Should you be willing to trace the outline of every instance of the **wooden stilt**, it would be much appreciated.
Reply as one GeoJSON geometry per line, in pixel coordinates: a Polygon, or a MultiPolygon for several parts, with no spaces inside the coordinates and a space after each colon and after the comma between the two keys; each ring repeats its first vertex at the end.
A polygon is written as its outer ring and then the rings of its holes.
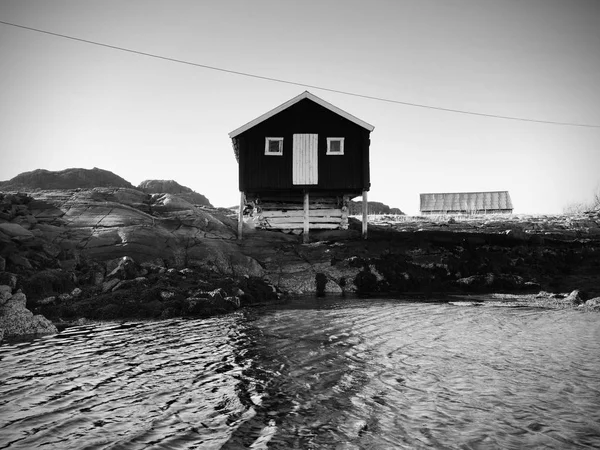
{"type": "Polygon", "coordinates": [[[245,195],[243,191],[241,191],[240,194],[240,201],[238,217],[238,240],[242,240],[243,224],[243,213],[245,205],[245,195]]]}
{"type": "Polygon", "coordinates": [[[363,190],[362,195],[362,235],[363,239],[367,239],[368,217],[368,192],[365,190],[363,190]]]}
{"type": "Polygon", "coordinates": [[[308,191],[305,191],[304,196],[304,210],[303,225],[304,229],[303,236],[303,243],[308,243],[309,241],[309,195],[308,191]]]}

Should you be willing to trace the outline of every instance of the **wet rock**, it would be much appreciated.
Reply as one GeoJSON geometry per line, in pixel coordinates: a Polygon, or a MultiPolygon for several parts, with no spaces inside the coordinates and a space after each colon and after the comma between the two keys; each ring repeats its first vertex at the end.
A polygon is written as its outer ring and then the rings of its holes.
{"type": "Polygon", "coordinates": [[[106,270],[104,264],[94,261],[85,260],[81,262],[79,266],[78,275],[79,283],[83,285],[101,286],[105,280],[105,272],[106,270]]]}
{"type": "Polygon", "coordinates": [[[27,299],[25,295],[20,291],[10,296],[0,308],[0,327],[4,338],[31,335],[37,335],[52,334],[57,332],[56,327],[44,317],[40,315],[35,315],[26,308],[27,299]]]}
{"type": "Polygon", "coordinates": [[[0,306],[5,304],[11,297],[12,295],[12,289],[10,286],[4,285],[0,285],[0,306]]]}
{"type": "Polygon", "coordinates": [[[194,273],[194,271],[192,269],[188,268],[184,268],[180,270],[179,269],[178,273],[184,276],[189,275],[195,274],[194,273]]]}
{"type": "Polygon", "coordinates": [[[201,293],[202,297],[189,297],[185,299],[186,307],[186,312],[191,315],[199,315],[203,316],[210,315],[219,314],[232,311],[240,307],[240,299],[233,297],[227,297],[222,289],[218,289],[210,292],[201,293]]]}
{"type": "Polygon", "coordinates": [[[58,295],[57,299],[58,297],[59,302],[65,302],[73,299],[73,297],[71,294],[67,293],[63,293],[63,294],[58,295]]]}
{"type": "Polygon", "coordinates": [[[279,293],[276,287],[273,285],[260,278],[254,277],[245,277],[238,281],[240,287],[236,288],[237,295],[240,299],[240,305],[245,306],[249,305],[273,302],[279,300],[279,293]]]}
{"type": "Polygon", "coordinates": [[[529,240],[529,235],[523,231],[519,229],[511,229],[506,231],[506,236],[509,240],[521,242],[525,242],[529,240]]]}
{"type": "Polygon", "coordinates": [[[24,239],[33,239],[34,237],[31,231],[26,229],[20,225],[15,223],[0,223],[0,231],[11,238],[15,238],[23,240],[24,239]]]}
{"type": "Polygon", "coordinates": [[[136,286],[147,283],[147,278],[143,277],[136,277],[138,278],[117,281],[119,282],[113,287],[112,287],[111,291],[114,292],[120,290],[129,289],[136,286]]]}
{"type": "Polygon", "coordinates": [[[583,303],[584,301],[579,290],[573,290],[564,300],[565,303],[570,303],[574,305],[578,305],[583,303]]]}
{"type": "Polygon", "coordinates": [[[29,259],[21,254],[15,253],[8,256],[8,260],[12,267],[16,269],[26,269],[24,270],[32,269],[33,267],[29,259]]]}
{"type": "Polygon", "coordinates": [[[47,305],[52,305],[56,304],[57,297],[55,296],[50,296],[45,298],[44,298],[37,301],[37,304],[40,305],[44,306],[47,305]]]}
{"type": "Polygon", "coordinates": [[[316,293],[317,296],[321,297],[325,295],[325,288],[327,284],[328,280],[326,276],[322,273],[320,272],[315,275],[316,293]]]}
{"type": "Polygon", "coordinates": [[[18,279],[17,275],[9,272],[0,272],[0,285],[7,285],[12,288],[10,289],[15,289],[17,285],[18,279]]]}
{"type": "Polygon", "coordinates": [[[534,281],[530,281],[523,283],[523,288],[527,290],[537,290],[540,288],[540,284],[534,281]]]}
{"type": "Polygon", "coordinates": [[[591,310],[596,311],[600,311],[600,297],[596,297],[588,300],[585,303],[585,307],[591,310]]]}
{"type": "Polygon", "coordinates": [[[175,293],[174,292],[166,291],[161,291],[160,294],[161,299],[166,300],[168,300],[174,297],[175,295],[175,293]]]}
{"type": "Polygon", "coordinates": [[[240,298],[236,296],[229,296],[224,298],[225,301],[231,303],[237,308],[239,308],[241,305],[240,298]]]}
{"type": "Polygon", "coordinates": [[[522,289],[524,285],[524,281],[522,277],[516,275],[504,274],[498,274],[489,273],[485,275],[475,275],[468,277],[461,278],[455,281],[455,285],[467,291],[488,290],[517,290],[522,289]]]}
{"type": "Polygon", "coordinates": [[[464,301],[453,301],[448,303],[454,306],[459,306],[463,307],[468,306],[466,307],[475,306],[481,306],[482,304],[482,302],[464,301]]]}
{"type": "Polygon", "coordinates": [[[105,293],[111,291],[120,281],[119,279],[113,278],[115,279],[108,280],[102,283],[102,292],[105,293]]]}
{"type": "Polygon", "coordinates": [[[140,275],[140,268],[130,256],[124,256],[118,260],[116,267],[106,275],[107,280],[108,279],[116,278],[120,280],[130,280],[135,278],[140,275]]]}
{"type": "Polygon", "coordinates": [[[357,292],[360,294],[364,294],[376,292],[378,291],[377,282],[378,280],[376,275],[371,272],[368,268],[364,268],[361,272],[358,273],[354,279],[354,283],[357,288],[357,292]]]}

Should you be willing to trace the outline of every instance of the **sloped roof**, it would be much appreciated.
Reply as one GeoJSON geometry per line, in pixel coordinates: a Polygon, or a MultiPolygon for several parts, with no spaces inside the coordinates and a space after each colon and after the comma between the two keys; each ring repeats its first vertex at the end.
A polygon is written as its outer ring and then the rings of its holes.
{"type": "Polygon", "coordinates": [[[476,192],[454,193],[424,193],[420,194],[420,212],[456,212],[463,211],[468,212],[477,211],[512,210],[513,206],[508,191],[494,191],[490,192],[476,192]]]}
{"type": "Polygon", "coordinates": [[[372,132],[375,127],[325,101],[307,91],[306,91],[262,115],[240,127],[229,133],[229,137],[233,139],[240,134],[247,130],[272,117],[282,111],[290,107],[304,99],[309,99],[316,103],[358,125],[372,132]]]}

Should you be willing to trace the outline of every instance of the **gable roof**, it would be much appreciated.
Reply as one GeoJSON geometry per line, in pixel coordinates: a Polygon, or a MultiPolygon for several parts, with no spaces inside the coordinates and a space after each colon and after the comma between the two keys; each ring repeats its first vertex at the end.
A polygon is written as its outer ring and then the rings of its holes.
{"type": "Polygon", "coordinates": [[[420,194],[420,212],[456,212],[463,211],[467,212],[480,211],[507,210],[512,210],[513,206],[508,191],[494,191],[490,192],[445,193],[428,193],[420,194]]]}
{"type": "Polygon", "coordinates": [[[358,125],[372,132],[375,127],[361,120],[314,95],[307,91],[305,91],[297,96],[264,114],[251,121],[229,133],[229,137],[233,139],[234,138],[245,131],[272,117],[282,111],[290,107],[304,99],[308,99],[358,125]]]}

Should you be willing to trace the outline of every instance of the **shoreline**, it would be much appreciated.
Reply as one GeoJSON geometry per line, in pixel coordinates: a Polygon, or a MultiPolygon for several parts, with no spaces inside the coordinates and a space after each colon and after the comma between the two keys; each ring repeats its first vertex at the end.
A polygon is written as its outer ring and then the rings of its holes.
{"type": "MultiPolygon", "coordinates": [[[[361,222],[351,219],[347,230],[311,231],[309,242],[303,245],[301,236],[244,227],[244,240],[236,240],[237,223],[227,211],[174,202],[167,194],[155,197],[127,188],[96,188],[64,191],[40,191],[27,194],[1,194],[5,205],[0,222],[0,286],[4,286],[0,303],[0,329],[8,330],[4,335],[23,334],[37,323],[41,334],[54,330],[42,318],[58,323],[70,323],[82,317],[91,320],[151,319],[181,317],[206,317],[265,302],[276,302],[293,295],[359,295],[446,300],[455,296],[520,295],[514,305],[544,304],[554,308],[576,308],[596,310],[600,291],[600,211],[576,216],[535,217],[527,216],[420,217],[416,218],[381,216],[369,226],[368,240],[361,239],[361,222]],[[545,299],[541,292],[563,293],[545,299]],[[577,296],[565,301],[577,289],[577,296]]],[[[483,302],[470,300],[474,306],[483,302]]]]}

